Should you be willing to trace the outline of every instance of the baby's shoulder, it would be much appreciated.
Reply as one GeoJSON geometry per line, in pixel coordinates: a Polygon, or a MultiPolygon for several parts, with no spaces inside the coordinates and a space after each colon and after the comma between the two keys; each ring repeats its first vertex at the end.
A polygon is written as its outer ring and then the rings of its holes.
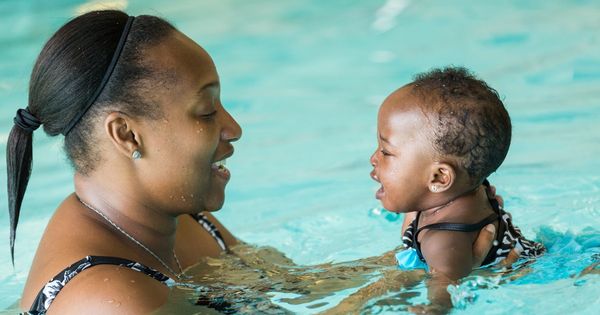
{"type": "Polygon", "coordinates": [[[468,233],[457,233],[452,231],[442,230],[428,230],[422,232],[422,236],[420,241],[421,247],[421,251],[430,269],[439,272],[443,273],[450,278],[457,279],[465,276],[469,274],[471,270],[473,261],[473,255],[472,251],[473,237],[468,233]]]}

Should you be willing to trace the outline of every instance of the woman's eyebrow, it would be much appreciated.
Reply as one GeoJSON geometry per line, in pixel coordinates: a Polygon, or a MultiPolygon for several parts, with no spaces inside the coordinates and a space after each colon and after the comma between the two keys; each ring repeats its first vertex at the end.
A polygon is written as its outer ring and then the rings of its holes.
{"type": "Polygon", "coordinates": [[[201,88],[197,91],[197,95],[202,95],[206,90],[216,88],[217,90],[220,86],[219,82],[217,81],[212,81],[208,83],[207,83],[200,87],[201,88]]]}

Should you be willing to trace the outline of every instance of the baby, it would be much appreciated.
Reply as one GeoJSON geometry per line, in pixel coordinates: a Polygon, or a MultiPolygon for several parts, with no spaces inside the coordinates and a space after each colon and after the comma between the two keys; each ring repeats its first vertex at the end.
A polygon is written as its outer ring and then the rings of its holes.
{"type": "Polygon", "coordinates": [[[496,227],[497,237],[483,265],[495,263],[503,259],[512,251],[523,257],[536,257],[545,251],[542,245],[525,239],[517,228],[512,225],[511,216],[503,210],[492,196],[486,178],[500,166],[507,154],[511,138],[511,124],[509,116],[496,91],[463,68],[449,67],[417,75],[415,81],[392,93],[383,103],[378,114],[378,148],[370,159],[374,168],[370,176],[382,185],[376,193],[384,208],[394,212],[407,213],[403,227],[403,244],[407,248],[396,255],[400,269],[424,267],[430,271],[429,297],[432,304],[444,308],[451,307],[450,298],[446,290],[447,285],[471,273],[473,260],[472,245],[479,232],[486,224],[493,223],[496,227]]]}

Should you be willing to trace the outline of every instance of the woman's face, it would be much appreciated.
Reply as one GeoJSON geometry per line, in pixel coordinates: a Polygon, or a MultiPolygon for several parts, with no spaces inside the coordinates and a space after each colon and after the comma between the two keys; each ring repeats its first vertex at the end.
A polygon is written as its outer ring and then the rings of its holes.
{"type": "Polygon", "coordinates": [[[410,93],[410,87],[405,87],[391,94],[384,102],[379,111],[378,118],[377,135],[378,147],[371,157],[372,170],[371,177],[382,185],[376,193],[376,198],[380,200],[385,209],[396,212],[406,212],[421,209],[423,204],[423,198],[428,192],[427,186],[430,166],[432,162],[433,151],[426,136],[428,125],[426,118],[417,105],[418,100],[410,93]]]}
{"type": "Polygon", "coordinates": [[[149,92],[151,98],[161,105],[163,117],[157,120],[147,120],[142,123],[143,131],[139,140],[142,159],[135,161],[139,168],[139,183],[144,186],[146,197],[156,205],[173,211],[194,213],[205,210],[212,211],[220,209],[224,201],[224,189],[230,177],[229,171],[220,164],[235,152],[231,143],[241,137],[241,128],[223,106],[220,100],[220,82],[212,59],[201,47],[180,32],[174,32],[170,37],[148,51],[148,59],[154,68],[168,71],[167,80],[149,92]]]}

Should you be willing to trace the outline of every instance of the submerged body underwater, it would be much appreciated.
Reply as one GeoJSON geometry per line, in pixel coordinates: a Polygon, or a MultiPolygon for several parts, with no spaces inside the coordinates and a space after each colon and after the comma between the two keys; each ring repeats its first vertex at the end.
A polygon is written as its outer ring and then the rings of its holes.
{"type": "MultiPolygon", "coordinates": [[[[222,77],[222,99],[245,131],[228,166],[233,171],[224,208],[215,214],[232,233],[244,242],[218,258],[208,258],[185,272],[201,285],[172,286],[169,302],[156,313],[195,312],[301,314],[352,311],[371,314],[407,312],[411,306],[427,303],[426,272],[398,270],[393,255],[401,244],[401,216],[379,208],[373,194],[376,185],[369,177],[369,157],[374,147],[377,108],[387,93],[417,72],[445,64],[466,65],[499,90],[513,121],[513,142],[504,165],[490,178],[526,237],[543,243],[548,252],[534,261],[521,261],[510,268],[494,267],[477,270],[450,290],[456,314],[596,313],[600,306],[600,174],[598,170],[600,123],[600,8],[592,1],[554,3],[511,1],[504,3],[389,1],[252,1],[178,1],[172,4],[155,1],[128,1],[126,9],[135,13],[153,10],[162,14],[211,53],[222,77]],[[384,278],[378,296],[362,300],[363,288],[384,278]],[[331,309],[346,299],[347,304],[331,309]]],[[[70,166],[61,157],[61,142],[40,134],[35,137],[33,175],[27,193],[23,206],[13,268],[8,254],[1,257],[0,272],[4,284],[0,292],[0,313],[13,314],[41,235],[58,202],[73,190],[70,166]]],[[[0,25],[13,31],[1,34],[0,89],[0,117],[13,117],[15,104],[26,104],[26,89],[31,64],[46,38],[82,5],[71,1],[52,1],[40,9],[23,2],[12,1],[0,7],[5,13],[0,25]]],[[[4,152],[12,120],[0,120],[0,152],[4,152]]],[[[0,216],[8,223],[7,202],[0,202],[0,216]]],[[[6,187],[6,176],[0,173],[0,186],[6,187]]],[[[1,158],[0,172],[6,171],[5,158],[1,158]]],[[[8,225],[2,225],[3,235],[8,236],[8,225]]],[[[2,242],[8,253],[8,237],[2,242]]]]}

